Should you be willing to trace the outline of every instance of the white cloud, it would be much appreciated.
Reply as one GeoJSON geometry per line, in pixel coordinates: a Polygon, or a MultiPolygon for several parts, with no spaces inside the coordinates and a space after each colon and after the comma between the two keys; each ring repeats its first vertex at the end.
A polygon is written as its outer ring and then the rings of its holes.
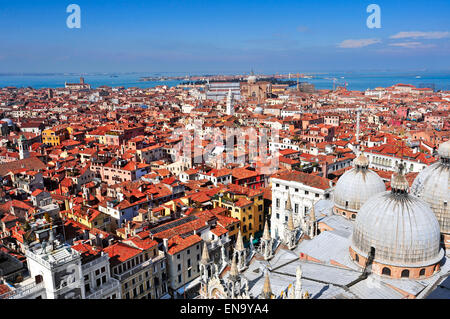
{"type": "Polygon", "coordinates": [[[450,36],[450,32],[446,31],[425,32],[417,31],[413,31],[409,32],[400,32],[390,37],[392,39],[398,39],[411,38],[418,39],[416,38],[431,39],[440,39],[445,38],[450,36]]]}
{"type": "Polygon", "coordinates": [[[381,43],[381,40],[377,39],[360,39],[356,40],[352,39],[348,39],[341,42],[338,46],[341,48],[359,48],[368,46],[373,44],[380,43],[381,43]]]}
{"type": "Polygon", "coordinates": [[[401,42],[388,44],[391,46],[401,47],[406,48],[415,49],[419,49],[435,47],[435,45],[431,44],[424,44],[421,42],[415,42],[409,41],[411,42],[401,42]]]}

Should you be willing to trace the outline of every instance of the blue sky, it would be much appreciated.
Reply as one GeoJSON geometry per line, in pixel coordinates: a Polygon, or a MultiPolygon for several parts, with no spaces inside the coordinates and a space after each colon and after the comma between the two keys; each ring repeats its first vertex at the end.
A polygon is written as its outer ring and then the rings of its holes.
{"type": "Polygon", "coordinates": [[[220,72],[247,72],[252,69],[256,72],[311,72],[375,70],[450,70],[450,0],[421,1],[367,1],[351,0],[327,1],[297,0],[291,1],[215,0],[113,1],[94,0],[16,1],[0,0],[0,73],[13,72],[187,72],[191,73],[220,72]],[[81,7],[81,29],[68,29],[66,7],[73,2],[81,7]],[[368,14],[365,9],[372,2],[381,7],[381,29],[369,29],[366,25],[368,14]]]}

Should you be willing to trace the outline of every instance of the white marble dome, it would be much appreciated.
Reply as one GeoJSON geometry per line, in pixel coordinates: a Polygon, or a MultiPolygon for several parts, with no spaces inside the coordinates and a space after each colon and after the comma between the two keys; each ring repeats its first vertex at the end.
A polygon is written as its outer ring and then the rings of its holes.
{"type": "Polygon", "coordinates": [[[438,154],[439,154],[441,158],[445,158],[450,159],[450,140],[443,143],[441,143],[440,147],[438,149],[438,154]]]}
{"type": "Polygon", "coordinates": [[[440,157],[439,161],[429,166],[419,173],[413,183],[411,189],[411,193],[421,198],[430,205],[438,220],[441,228],[441,233],[450,233],[450,141],[441,144],[438,153],[440,157]]]}
{"type": "Polygon", "coordinates": [[[361,206],[371,197],[381,192],[387,191],[385,185],[381,178],[373,171],[368,169],[369,162],[364,155],[361,155],[354,161],[355,167],[345,173],[341,176],[336,184],[334,191],[334,201],[336,207],[347,211],[358,212],[361,206]]]}
{"type": "Polygon", "coordinates": [[[372,247],[375,249],[374,261],[383,264],[401,267],[421,267],[435,264],[443,258],[444,252],[440,247],[440,233],[439,224],[434,214],[428,204],[415,196],[408,194],[407,190],[403,187],[407,182],[402,174],[392,179],[392,191],[382,192],[369,199],[361,208],[356,218],[352,238],[351,248],[358,254],[367,257],[372,247]]]}
{"type": "Polygon", "coordinates": [[[256,114],[263,114],[263,110],[264,111],[262,107],[260,106],[258,106],[252,111],[256,114]]]}
{"type": "Polygon", "coordinates": [[[248,83],[256,83],[256,76],[252,75],[250,75],[247,79],[248,83]]]}

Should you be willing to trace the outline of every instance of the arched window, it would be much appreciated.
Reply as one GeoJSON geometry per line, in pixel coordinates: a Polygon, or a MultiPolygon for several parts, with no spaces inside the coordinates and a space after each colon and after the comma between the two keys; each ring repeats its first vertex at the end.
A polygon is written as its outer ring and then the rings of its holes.
{"type": "Polygon", "coordinates": [[[382,274],[387,276],[391,276],[391,270],[389,268],[385,267],[382,269],[382,274]]]}
{"type": "Polygon", "coordinates": [[[358,262],[359,262],[359,255],[357,254],[355,254],[355,261],[358,262]]]}
{"type": "Polygon", "coordinates": [[[352,214],[351,217],[353,219],[357,218],[356,217],[356,214],[352,214]]]}
{"type": "Polygon", "coordinates": [[[404,278],[408,278],[409,276],[409,270],[406,269],[401,272],[401,277],[404,278]]]}
{"type": "Polygon", "coordinates": [[[425,270],[426,269],[422,268],[419,273],[419,276],[424,276],[425,274],[425,270]]]}

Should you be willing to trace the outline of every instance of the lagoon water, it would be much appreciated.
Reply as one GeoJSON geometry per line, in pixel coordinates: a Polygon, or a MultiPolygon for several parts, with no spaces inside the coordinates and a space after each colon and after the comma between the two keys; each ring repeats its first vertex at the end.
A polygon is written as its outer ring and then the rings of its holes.
{"type": "MultiPolygon", "coordinates": [[[[363,91],[369,88],[386,87],[399,83],[410,84],[420,87],[433,87],[437,90],[450,90],[450,72],[412,72],[408,73],[374,72],[370,73],[346,72],[338,73],[309,73],[314,77],[311,79],[299,79],[303,82],[313,83],[317,89],[333,89],[333,78],[336,78],[336,85],[342,86],[347,83],[347,88],[351,90],[359,90],[363,91]]],[[[168,76],[168,74],[142,73],[112,74],[85,74],[81,75],[73,74],[16,74],[12,75],[4,74],[0,74],[0,87],[12,86],[17,87],[50,88],[59,88],[64,87],[65,82],[75,83],[79,81],[80,76],[85,77],[85,82],[90,84],[94,88],[105,85],[112,87],[134,87],[145,88],[154,87],[160,85],[175,86],[183,81],[174,80],[166,81],[140,81],[140,77],[151,76],[168,76]]]]}

